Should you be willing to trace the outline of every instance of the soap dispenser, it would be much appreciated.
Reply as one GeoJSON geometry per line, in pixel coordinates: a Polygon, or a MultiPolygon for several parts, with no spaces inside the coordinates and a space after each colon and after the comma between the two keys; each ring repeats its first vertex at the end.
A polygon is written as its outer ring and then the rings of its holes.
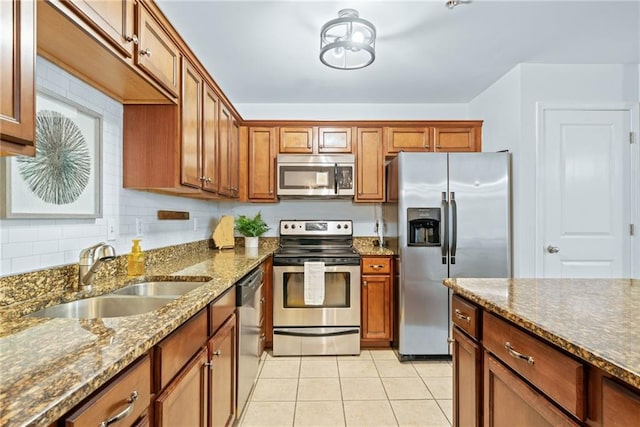
{"type": "Polygon", "coordinates": [[[145,268],[145,263],[144,254],[141,249],[140,244],[141,239],[133,239],[133,245],[130,253],[128,257],[128,275],[133,276],[140,276],[144,274],[145,268]]]}

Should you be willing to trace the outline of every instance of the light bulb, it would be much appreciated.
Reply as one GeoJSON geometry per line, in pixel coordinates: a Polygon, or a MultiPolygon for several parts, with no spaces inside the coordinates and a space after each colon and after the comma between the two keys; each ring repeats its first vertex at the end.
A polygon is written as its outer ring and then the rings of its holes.
{"type": "Polygon", "coordinates": [[[341,47],[336,47],[338,48],[334,48],[332,54],[333,52],[334,57],[339,58],[341,58],[344,54],[344,49],[341,47]]]}
{"type": "Polygon", "coordinates": [[[352,38],[351,36],[352,41],[358,43],[362,43],[364,40],[364,35],[362,32],[358,31],[357,31],[353,33],[352,34],[352,38]]]}

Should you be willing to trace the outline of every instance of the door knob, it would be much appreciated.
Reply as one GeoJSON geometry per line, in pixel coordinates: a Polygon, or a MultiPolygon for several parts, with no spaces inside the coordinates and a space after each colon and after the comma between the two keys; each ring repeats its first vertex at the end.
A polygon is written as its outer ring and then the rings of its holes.
{"type": "Polygon", "coordinates": [[[559,252],[559,248],[556,246],[549,245],[546,249],[548,253],[557,253],[559,252]]]}

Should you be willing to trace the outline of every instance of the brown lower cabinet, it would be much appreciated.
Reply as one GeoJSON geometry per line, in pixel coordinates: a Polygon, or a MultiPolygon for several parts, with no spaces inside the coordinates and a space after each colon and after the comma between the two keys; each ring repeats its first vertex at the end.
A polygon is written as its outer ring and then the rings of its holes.
{"type": "Polygon", "coordinates": [[[640,418],[640,391],[583,360],[579,359],[495,314],[485,311],[478,305],[458,295],[453,295],[452,302],[453,342],[453,410],[454,426],[482,426],[486,427],[517,426],[527,427],[550,426],[635,426],[640,418]]]}
{"type": "Polygon", "coordinates": [[[482,419],[482,393],[481,384],[482,362],[482,349],[480,344],[460,331],[457,326],[454,326],[452,336],[454,341],[452,350],[454,379],[453,389],[454,397],[453,419],[456,426],[471,426],[480,427],[482,419]]]}
{"type": "Polygon", "coordinates": [[[389,256],[362,256],[361,261],[362,281],[361,292],[361,347],[390,347],[393,339],[394,296],[393,289],[393,258],[389,256]]]}
{"type": "Polygon", "coordinates": [[[207,420],[208,387],[207,368],[208,358],[207,351],[203,348],[196,355],[182,370],[171,384],[164,389],[155,401],[155,413],[156,425],[169,427],[181,425],[188,426],[206,426],[207,420]]]}
{"type": "Polygon", "coordinates": [[[236,404],[235,400],[236,390],[236,371],[237,349],[236,339],[237,333],[236,315],[232,314],[208,342],[209,362],[209,417],[211,426],[227,426],[233,424],[236,414],[236,404]]]}

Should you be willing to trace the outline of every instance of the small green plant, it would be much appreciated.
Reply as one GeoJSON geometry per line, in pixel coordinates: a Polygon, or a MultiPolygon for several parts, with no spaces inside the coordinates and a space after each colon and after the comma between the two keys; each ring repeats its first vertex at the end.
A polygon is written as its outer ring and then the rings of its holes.
{"type": "Polygon", "coordinates": [[[270,228],[264,221],[261,216],[261,212],[259,212],[252,218],[248,217],[244,215],[241,215],[236,219],[235,228],[238,232],[244,236],[249,237],[258,237],[260,236],[270,229],[270,228]]]}

